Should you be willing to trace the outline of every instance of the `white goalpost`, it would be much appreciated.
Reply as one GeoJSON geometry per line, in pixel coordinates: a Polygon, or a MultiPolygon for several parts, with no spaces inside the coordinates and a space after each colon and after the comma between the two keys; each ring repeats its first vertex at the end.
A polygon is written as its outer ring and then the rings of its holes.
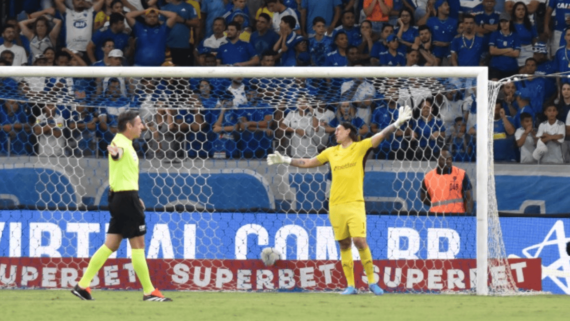
{"type": "MultiPolygon", "coordinates": [[[[307,197],[304,201],[322,204],[309,197],[323,194],[321,182],[326,182],[326,170],[285,172],[282,168],[271,170],[264,167],[264,158],[241,160],[213,160],[212,156],[190,159],[184,159],[179,163],[149,159],[140,167],[146,178],[141,179],[141,184],[154,184],[149,193],[156,196],[156,207],[181,212],[174,219],[159,211],[151,218],[156,222],[149,247],[149,253],[166,265],[173,271],[172,280],[163,280],[178,285],[180,289],[195,289],[185,286],[186,282],[204,283],[212,277],[212,289],[248,290],[286,288],[289,281],[302,284],[307,276],[287,276],[287,269],[294,270],[292,266],[314,267],[308,263],[302,263],[304,257],[319,258],[321,252],[326,261],[335,261],[336,249],[332,249],[328,232],[322,226],[326,225],[326,215],[307,219],[307,223],[302,223],[306,216],[299,196],[307,197]],[[258,184],[261,191],[266,191],[269,198],[267,207],[277,216],[283,214],[282,224],[277,218],[274,226],[260,224],[235,211],[240,206],[218,209],[218,192],[211,185],[234,180],[239,180],[252,180],[249,193],[256,193],[258,184]],[[300,263],[283,263],[282,272],[269,275],[258,266],[257,275],[239,268],[239,258],[250,260],[257,255],[257,246],[270,245],[273,228],[277,230],[274,245],[289,249],[289,256],[294,255],[300,263]],[[234,234],[224,232],[224,226],[231,226],[232,222],[245,222],[234,234]],[[219,211],[232,216],[228,222],[215,221],[219,211]],[[289,209],[275,205],[278,200],[294,200],[289,209]],[[226,249],[220,249],[227,244],[241,256],[228,257],[226,249]],[[248,249],[251,245],[250,237],[256,237],[257,243],[252,251],[248,249]],[[249,278],[257,282],[257,288],[246,281],[240,285],[241,280],[249,278]],[[238,283],[236,288],[225,287],[236,279],[238,283]],[[305,230],[297,227],[303,224],[307,224],[305,230]],[[207,260],[220,260],[220,265],[207,260]],[[183,260],[196,260],[195,264],[183,260]],[[230,178],[223,176],[227,174],[235,175],[230,178]],[[314,175],[320,175],[317,183],[314,175]],[[323,250],[315,247],[326,246],[323,250]],[[305,182],[301,177],[309,177],[305,182]],[[292,238],[296,243],[291,246],[292,238]],[[216,272],[216,277],[209,275],[216,272]]],[[[373,79],[372,83],[380,94],[385,87],[382,79],[398,78],[403,79],[412,79],[421,84],[423,79],[476,78],[476,162],[471,173],[471,179],[475,186],[476,204],[475,230],[470,231],[465,227],[465,234],[475,234],[476,247],[474,251],[476,262],[476,282],[471,281],[471,291],[479,295],[515,295],[518,291],[505,252],[498,215],[493,168],[493,128],[494,102],[497,98],[499,88],[489,80],[487,67],[402,67],[380,68],[373,67],[331,68],[300,67],[292,68],[244,67],[148,67],[144,68],[130,67],[106,68],[76,67],[6,67],[0,69],[0,78],[24,79],[37,77],[56,78],[87,78],[91,79],[128,78],[138,86],[148,79],[158,79],[152,90],[169,84],[161,84],[161,80],[201,79],[231,79],[235,78],[256,79],[292,79],[320,78],[325,79],[344,78],[348,79],[359,78],[373,79]]],[[[44,214],[54,220],[37,223],[33,226],[44,229],[38,234],[32,231],[21,233],[20,244],[26,244],[25,236],[29,234],[31,246],[34,235],[40,238],[39,242],[45,251],[39,257],[61,257],[66,268],[83,267],[92,249],[97,247],[107,227],[90,217],[100,215],[94,207],[105,203],[106,187],[104,183],[94,188],[92,193],[82,184],[88,176],[90,181],[106,182],[105,169],[96,169],[106,162],[106,158],[92,159],[68,155],[57,157],[48,157],[31,155],[14,160],[0,167],[0,169],[24,167],[31,165],[41,172],[37,177],[36,187],[41,203],[38,207],[40,214],[52,211],[55,206],[62,214],[44,214]],[[42,181],[43,176],[60,175],[48,168],[63,168],[73,172],[74,177],[63,187],[55,187],[42,181]],[[65,201],[66,186],[72,186],[78,196],[65,201]],[[65,260],[69,257],[81,258],[81,264],[65,260]],[[48,241],[40,241],[45,233],[51,235],[48,241]],[[74,203],[66,209],[60,208],[65,202],[74,203]],[[67,234],[74,235],[74,239],[66,240],[67,234]],[[80,224],[71,224],[76,217],[80,224]],[[96,200],[89,203],[90,197],[96,200]],[[28,164],[19,166],[18,162],[28,164]]],[[[397,159],[375,163],[374,167],[390,162],[395,180],[392,184],[403,193],[396,192],[397,196],[414,198],[414,190],[405,190],[406,173],[398,173],[397,168],[409,168],[411,172],[420,172],[433,167],[433,160],[415,162],[397,159]],[[399,164],[406,161],[406,166],[399,164]]],[[[440,220],[432,226],[424,226],[430,221],[407,221],[407,215],[394,214],[394,218],[398,228],[407,228],[422,224],[422,228],[436,230],[450,228],[446,217],[436,218],[440,220]]],[[[191,149],[195,146],[205,146],[209,139],[190,136],[190,131],[183,135],[185,149],[191,149]]],[[[315,270],[323,273],[323,280],[342,279],[341,275],[331,267],[315,266],[315,270]]],[[[248,195],[224,185],[219,190],[227,194],[227,203],[235,196],[236,202],[248,195]]],[[[29,97],[21,102],[32,106],[47,103],[41,95],[35,99],[29,97]]],[[[163,95],[181,95],[192,101],[191,89],[186,95],[182,88],[179,93],[175,89],[163,95]]],[[[19,256],[10,257],[15,265],[23,265],[20,260],[28,255],[22,249],[19,256]]],[[[266,101],[268,105],[272,99],[288,100],[287,93],[280,92],[266,101]]],[[[385,273],[395,272],[391,270],[379,269],[379,279],[386,281],[385,273]]],[[[282,138],[272,138],[272,148],[278,148],[282,138]]],[[[419,241],[419,254],[430,246],[419,241]]],[[[10,227],[17,231],[15,221],[9,224],[7,220],[5,234],[10,227]]],[[[168,140],[160,132],[161,124],[154,133],[163,140],[168,140]]],[[[176,121],[177,115],[161,114],[165,121],[170,117],[176,121]]],[[[308,207],[307,214],[323,209],[308,207]]],[[[107,287],[114,288],[114,284],[101,280],[107,287]]],[[[60,102],[56,104],[79,105],[74,102],[60,102]]],[[[412,264],[413,256],[408,256],[406,265],[412,264]]],[[[398,276],[389,276],[390,282],[396,282],[398,276]]],[[[412,185],[421,183],[417,178],[412,178],[412,185]]],[[[14,246],[10,244],[10,253],[17,253],[14,246]]],[[[404,204],[415,204],[413,200],[403,200],[404,204]]],[[[407,247],[399,243],[393,246],[403,249],[407,247]]],[[[117,257],[128,256],[127,249],[117,257]]],[[[446,245],[450,249],[452,240],[448,238],[446,245]]],[[[16,287],[26,287],[25,283],[17,283],[16,287]]],[[[385,251],[373,248],[371,253],[380,252],[385,251]]],[[[319,282],[315,276],[316,288],[320,289],[319,282]]],[[[26,277],[31,280],[27,272],[21,272],[26,277]]],[[[457,246],[473,246],[462,243],[457,246]]],[[[425,290],[414,291],[412,286],[409,291],[420,292],[425,290]]],[[[186,114],[178,117],[185,120],[186,114]]],[[[411,236],[405,240],[412,242],[411,236]]],[[[409,243],[407,249],[414,247],[409,243]]],[[[265,222],[273,221],[269,217],[265,222]]],[[[408,274],[408,283],[412,277],[408,274]]],[[[408,98],[415,101],[417,97],[408,98]]],[[[250,107],[253,111],[258,107],[250,107]]]]}

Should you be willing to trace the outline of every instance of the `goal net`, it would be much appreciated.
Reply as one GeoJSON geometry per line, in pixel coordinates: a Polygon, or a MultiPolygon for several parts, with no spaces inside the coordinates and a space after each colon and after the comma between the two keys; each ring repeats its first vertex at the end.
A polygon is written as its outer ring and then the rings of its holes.
{"type": "MultiPolygon", "coordinates": [[[[343,289],[346,285],[339,260],[340,255],[327,214],[331,178],[329,165],[309,170],[280,165],[268,167],[265,160],[269,153],[279,152],[294,157],[313,157],[326,148],[335,145],[334,129],[340,123],[351,122],[364,140],[396,120],[399,106],[412,106],[415,117],[370,153],[365,163],[364,190],[367,214],[367,238],[374,260],[376,281],[388,292],[473,292],[479,294],[514,294],[526,285],[514,271],[519,261],[507,259],[501,233],[494,187],[492,147],[494,104],[499,89],[487,82],[487,68],[235,68],[11,68],[1,69],[0,95],[4,115],[1,135],[0,238],[0,287],[63,288],[74,287],[94,252],[103,244],[108,224],[108,162],[106,148],[117,131],[117,114],[129,109],[138,110],[147,130],[133,142],[140,164],[140,195],[146,206],[146,253],[154,285],[165,290],[292,290],[323,291],[343,289]],[[426,174],[436,168],[443,149],[448,149],[455,167],[464,170],[468,179],[451,186],[436,186],[436,191],[458,187],[470,194],[475,205],[460,213],[431,213],[421,196],[426,174]],[[274,247],[282,256],[273,267],[265,267],[258,257],[265,247],[274,247]]],[[[94,288],[139,288],[130,260],[131,249],[125,241],[92,282],[94,288]]],[[[366,277],[354,249],[356,287],[366,288],[366,277]]]]}

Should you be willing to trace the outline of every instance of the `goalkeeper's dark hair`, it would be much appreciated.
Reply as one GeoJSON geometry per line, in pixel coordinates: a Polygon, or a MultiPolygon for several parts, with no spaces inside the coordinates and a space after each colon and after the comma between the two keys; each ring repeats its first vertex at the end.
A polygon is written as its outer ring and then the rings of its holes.
{"type": "Polygon", "coordinates": [[[126,111],[121,113],[118,117],[118,132],[122,133],[123,132],[127,129],[127,124],[129,123],[134,126],[134,121],[139,115],[138,111],[132,110],[128,110],[126,111]]]}
{"type": "Polygon", "coordinates": [[[357,142],[360,141],[360,136],[359,138],[358,130],[352,123],[348,122],[344,122],[340,124],[342,125],[341,126],[348,130],[350,130],[349,136],[350,138],[353,142],[357,142]]]}

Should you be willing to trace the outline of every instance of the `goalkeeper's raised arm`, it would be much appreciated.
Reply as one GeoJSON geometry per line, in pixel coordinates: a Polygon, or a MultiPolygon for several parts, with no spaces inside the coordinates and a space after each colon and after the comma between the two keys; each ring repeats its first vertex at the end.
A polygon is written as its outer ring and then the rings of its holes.
{"type": "Polygon", "coordinates": [[[285,155],[281,155],[278,151],[277,153],[268,155],[267,161],[268,165],[280,164],[284,164],[293,166],[301,168],[310,168],[317,167],[323,165],[316,157],[309,159],[294,159],[285,155]]]}
{"type": "MultiPolygon", "coordinates": [[[[309,159],[294,159],[288,156],[277,153],[268,155],[267,161],[268,165],[280,164],[284,164],[302,168],[311,168],[323,165],[327,161],[321,162],[319,159],[320,156],[309,159]]],[[[411,119],[412,115],[411,107],[407,106],[405,107],[400,107],[398,119],[393,123],[382,130],[382,131],[371,137],[372,148],[378,147],[381,142],[405,123],[411,119]]],[[[344,127],[340,124],[335,131],[335,136],[337,141],[344,148],[348,147],[353,142],[358,140],[357,134],[354,134],[354,137],[346,133],[346,129],[344,129],[339,132],[339,128],[344,127]]],[[[326,156],[322,159],[326,160],[326,156]]]]}
{"type": "Polygon", "coordinates": [[[398,111],[398,116],[397,120],[388,126],[378,133],[371,137],[372,143],[372,147],[374,148],[378,147],[381,142],[390,135],[397,130],[404,124],[410,120],[412,116],[412,109],[408,106],[400,107],[398,111]]]}

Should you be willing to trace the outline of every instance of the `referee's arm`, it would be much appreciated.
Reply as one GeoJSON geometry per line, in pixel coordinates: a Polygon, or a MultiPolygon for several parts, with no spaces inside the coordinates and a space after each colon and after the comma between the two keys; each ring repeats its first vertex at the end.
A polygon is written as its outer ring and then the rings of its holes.
{"type": "Polygon", "coordinates": [[[109,153],[114,161],[117,161],[121,159],[123,155],[123,150],[121,147],[117,147],[114,142],[112,144],[107,146],[107,149],[109,153]]]}

